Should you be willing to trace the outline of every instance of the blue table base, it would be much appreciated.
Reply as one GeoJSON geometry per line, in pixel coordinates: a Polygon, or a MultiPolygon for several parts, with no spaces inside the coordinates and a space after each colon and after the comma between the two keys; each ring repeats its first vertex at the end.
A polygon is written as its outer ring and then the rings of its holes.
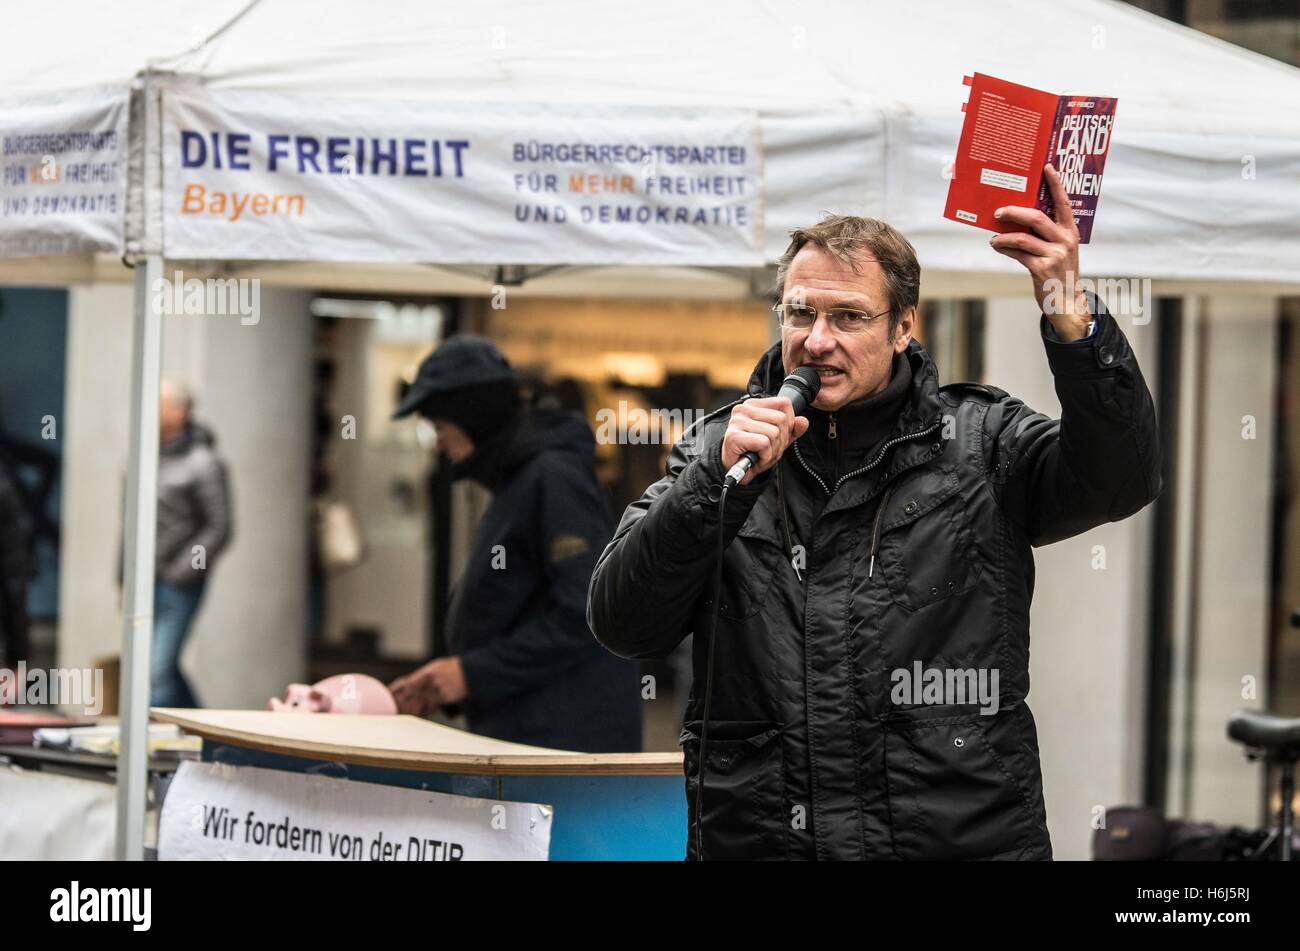
{"type": "Polygon", "coordinates": [[[551,860],[683,860],[687,818],[682,776],[627,776],[541,775],[501,776],[416,771],[348,764],[288,756],[203,740],[202,761],[315,774],[358,781],[489,799],[547,804],[554,808],[550,848],[551,860]]]}

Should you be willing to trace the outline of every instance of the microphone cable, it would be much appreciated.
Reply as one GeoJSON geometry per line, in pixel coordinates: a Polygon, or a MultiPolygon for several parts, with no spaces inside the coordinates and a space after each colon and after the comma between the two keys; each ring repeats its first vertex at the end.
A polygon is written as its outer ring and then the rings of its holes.
{"type": "MultiPolygon", "coordinates": [[[[707,739],[711,701],[715,650],[726,544],[725,537],[725,508],[728,490],[743,478],[747,469],[757,462],[757,453],[751,452],[743,454],[737,465],[747,458],[748,464],[737,473],[735,465],[723,479],[718,497],[718,540],[713,589],[713,602],[706,659],[705,690],[697,768],[695,805],[697,860],[704,860],[702,829],[704,821],[703,812],[707,755],[707,739]]],[[[821,388],[820,377],[813,367],[801,366],[785,378],[777,395],[789,397],[796,416],[802,416],[816,398],[821,388]]],[[[788,543],[789,539],[788,515],[785,511],[785,501],[782,494],[782,516],[788,543]]],[[[778,460],[778,492],[781,493],[780,473],[778,460]]]]}
{"type": "Polygon", "coordinates": [[[697,767],[696,812],[696,829],[697,861],[704,861],[702,833],[703,823],[703,801],[705,789],[705,765],[707,758],[707,738],[713,679],[714,651],[716,640],[725,552],[725,507],[729,487],[724,480],[718,500],[718,544],[713,589],[713,601],[706,664],[705,689],[697,767]]]}

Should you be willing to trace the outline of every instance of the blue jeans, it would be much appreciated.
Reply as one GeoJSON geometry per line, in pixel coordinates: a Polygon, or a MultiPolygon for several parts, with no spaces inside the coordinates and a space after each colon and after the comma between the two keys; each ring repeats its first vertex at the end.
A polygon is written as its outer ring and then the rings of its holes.
{"type": "Polygon", "coordinates": [[[180,668],[179,662],[183,647],[204,592],[206,580],[193,585],[177,586],[159,579],[155,584],[154,626],[152,644],[150,705],[164,707],[195,707],[199,705],[180,668]]]}

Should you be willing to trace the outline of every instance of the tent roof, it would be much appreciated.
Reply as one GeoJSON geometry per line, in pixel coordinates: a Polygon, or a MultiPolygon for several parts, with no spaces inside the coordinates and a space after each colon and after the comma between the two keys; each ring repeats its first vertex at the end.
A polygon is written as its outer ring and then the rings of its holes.
{"type": "Polygon", "coordinates": [[[250,89],[316,96],[441,101],[543,102],[746,107],[765,112],[837,109],[895,110],[922,117],[949,117],[965,96],[959,77],[976,70],[1054,91],[1117,96],[1128,130],[1300,136],[1300,71],[1113,0],[1057,0],[1047,16],[1040,0],[999,0],[961,4],[935,0],[800,0],[794,3],[769,0],[659,0],[654,4],[612,6],[599,0],[477,0],[472,4],[430,4],[421,0],[262,0],[206,47],[184,53],[245,9],[248,0],[103,0],[35,5],[24,11],[24,26],[0,34],[0,86],[7,94],[126,82],[152,58],[201,75],[213,89],[250,89]]]}
{"type": "Polygon", "coordinates": [[[247,0],[103,0],[32,6],[23,28],[0,33],[0,87],[6,95],[127,82],[152,58],[165,68],[198,76],[212,90],[253,90],[322,99],[349,98],[427,101],[753,108],[762,117],[769,148],[769,183],[796,148],[806,169],[824,156],[831,186],[809,189],[806,170],[784,186],[802,200],[776,195],[768,215],[768,254],[784,243],[783,230],[828,210],[884,216],[915,240],[927,268],[1005,272],[1019,266],[989,252],[974,230],[942,219],[943,165],[955,150],[965,74],[976,70],[1051,91],[1119,97],[1116,132],[1088,266],[1100,272],[1168,278],[1275,281],[1300,275],[1300,237],[1290,225],[1300,203],[1295,187],[1300,165],[1300,70],[1166,21],[1116,0],[992,0],[976,3],[867,0],[717,0],[661,0],[654,4],[611,5],[595,0],[479,0],[472,4],[429,4],[420,0],[261,0],[207,45],[195,45],[245,10],[247,0]]]}

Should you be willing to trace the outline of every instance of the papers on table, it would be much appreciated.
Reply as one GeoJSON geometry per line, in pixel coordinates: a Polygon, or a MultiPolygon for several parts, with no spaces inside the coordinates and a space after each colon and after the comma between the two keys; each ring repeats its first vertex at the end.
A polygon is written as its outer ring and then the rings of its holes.
{"type": "MultiPolygon", "coordinates": [[[[102,755],[117,755],[120,747],[120,732],[117,724],[65,728],[49,727],[36,730],[33,739],[34,745],[68,751],[102,755]]],[[[173,724],[149,724],[147,745],[149,755],[201,750],[201,737],[184,735],[179,727],[173,724]]]]}

